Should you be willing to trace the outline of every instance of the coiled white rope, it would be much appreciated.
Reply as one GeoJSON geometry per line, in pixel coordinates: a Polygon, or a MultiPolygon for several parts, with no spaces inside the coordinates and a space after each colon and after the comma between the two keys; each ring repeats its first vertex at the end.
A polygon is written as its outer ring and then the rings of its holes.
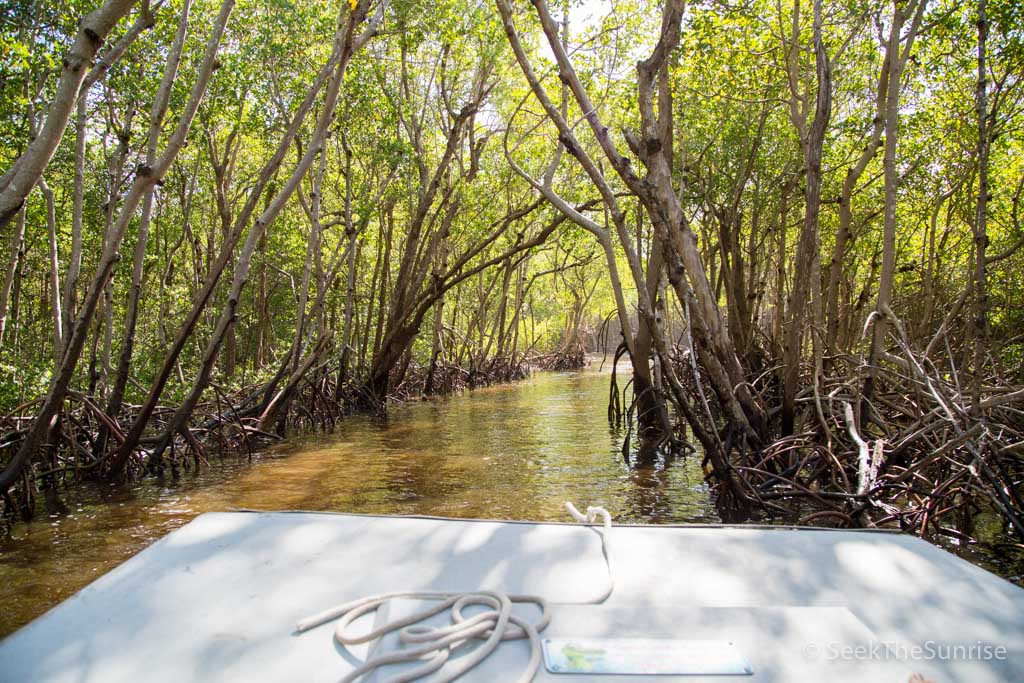
{"type": "MultiPolygon", "coordinates": [[[[391,592],[360,599],[331,608],[298,622],[296,632],[301,633],[337,618],[334,636],[339,645],[347,646],[370,642],[398,629],[399,641],[406,647],[370,659],[341,679],[341,683],[349,683],[385,665],[425,659],[422,664],[390,678],[386,683],[404,683],[422,678],[440,669],[449,659],[452,649],[471,639],[484,639],[483,644],[473,650],[436,678],[431,683],[447,683],[460,677],[484,660],[505,640],[528,639],[530,644],[530,658],[517,683],[532,681],[541,664],[541,647],[539,634],[549,625],[551,617],[544,598],[532,595],[511,595],[499,592],[482,590],[460,593],[428,591],[391,592]],[[362,636],[350,635],[347,631],[350,624],[360,617],[376,610],[388,600],[401,599],[437,600],[437,604],[419,612],[384,625],[362,636]],[[540,618],[532,623],[512,614],[512,603],[533,603],[541,610],[540,618]],[[425,627],[418,623],[450,608],[452,624],[444,627],[425,627]],[[471,605],[484,606],[487,610],[467,617],[462,612],[471,605]]],[[[570,502],[565,502],[566,511],[579,523],[594,524],[600,517],[602,525],[595,529],[601,537],[602,551],[608,574],[608,587],[598,598],[582,603],[552,603],[557,604],[599,604],[604,602],[614,591],[614,568],[609,545],[611,517],[603,507],[588,507],[584,515],[570,502]]]]}

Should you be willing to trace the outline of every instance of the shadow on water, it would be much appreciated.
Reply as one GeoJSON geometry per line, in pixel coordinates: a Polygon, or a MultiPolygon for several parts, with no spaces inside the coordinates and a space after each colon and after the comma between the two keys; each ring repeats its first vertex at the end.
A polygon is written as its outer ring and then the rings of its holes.
{"type": "MultiPolygon", "coordinates": [[[[248,459],[235,457],[214,460],[208,468],[124,486],[85,486],[61,497],[41,501],[35,521],[15,524],[9,537],[0,541],[0,638],[21,626],[158,539],[204,512],[243,508],[269,510],[315,510],[385,514],[417,514],[477,518],[567,521],[562,502],[605,506],[619,523],[708,523],[721,521],[700,466],[700,455],[641,457],[634,442],[626,462],[622,455],[623,431],[608,428],[607,412],[609,368],[593,368],[580,372],[540,373],[520,383],[483,389],[453,397],[395,406],[386,421],[360,415],[345,419],[332,433],[297,437],[248,459]]],[[[961,551],[969,559],[1013,578],[1016,568],[999,566],[961,551]]]]}

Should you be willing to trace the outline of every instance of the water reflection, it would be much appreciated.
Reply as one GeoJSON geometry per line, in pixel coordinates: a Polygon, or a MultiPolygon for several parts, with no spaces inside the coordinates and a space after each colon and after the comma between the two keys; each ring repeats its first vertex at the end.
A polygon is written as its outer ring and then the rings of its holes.
{"type": "Polygon", "coordinates": [[[235,508],[310,510],[564,521],[563,500],[606,506],[618,522],[718,522],[701,473],[699,458],[659,460],[649,467],[630,470],[621,457],[622,434],[607,429],[608,367],[601,373],[594,369],[578,373],[542,373],[518,384],[479,390],[462,396],[396,406],[385,423],[365,416],[346,419],[332,434],[308,436],[277,446],[257,456],[251,466],[244,458],[216,462],[199,473],[182,473],[178,479],[148,480],[132,486],[90,488],[60,502],[50,501],[52,515],[42,508],[36,521],[16,525],[10,537],[0,543],[0,635],[11,632],[168,532],[204,512],[235,508]]]}

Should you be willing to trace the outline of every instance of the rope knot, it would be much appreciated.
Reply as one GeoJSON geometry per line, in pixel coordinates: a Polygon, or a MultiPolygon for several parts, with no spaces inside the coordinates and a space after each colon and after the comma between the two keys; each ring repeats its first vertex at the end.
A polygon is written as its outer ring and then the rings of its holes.
{"type": "Polygon", "coordinates": [[[600,516],[602,524],[606,528],[611,528],[611,518],[610,514],[604,507],[596,506],[587,506],[585,514],[580,512],[570,501],[566,501],[564,505],[568,513],[577,523],[595,524],[600,516]]]}

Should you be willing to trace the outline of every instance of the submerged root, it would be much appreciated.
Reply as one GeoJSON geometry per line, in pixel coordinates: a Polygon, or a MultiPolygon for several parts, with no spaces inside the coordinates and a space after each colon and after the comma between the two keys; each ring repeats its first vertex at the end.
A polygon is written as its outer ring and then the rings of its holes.
{"type": "Polygon", "coordinates": [[[561,372],[579,370],[588,366],[587,355],[582,345],[578,344],[568,349],[535,357],[532,362],[538,369],[561,372]]]}
{"type": "MultiPolygon", "coordinates": [[[[302,378],[278,416],[275,431],[268,431],[263,419],[264,400],[270,384],[243,386],[230,391],[213,383],[208,400],[195,406],[190,424],[165,440],[161,435],[167,430],[176,409],[169,406],[157,408],[147,424],[148,435],[141,440],[117,474],[117,481],[133,480],[148,475],[178,477],[182,471],[197,470],[208,464],[209,457],[249,457],[287,433],[330,430],[343,416],[358,412],[384,412],[386,406],[377,398],[368,396],[362,383],[347,377],[329,362],[310,369],[302,378]]],[[[92,398],[78,392],[70,392],[61,412],[57,415],[50,439],[14,487],[0,493],[0,528],[35,513],[37,491],[69,487],[86,480],[104,479],[115,449],[124,442],[124,431],[134,422],[139,406],[125,405],[120,416],[107,415],[92,398]]],[[[387,401],[404,401],[432,394],[448,394],[476,387],[528,378],[531,368],[523,358],[498,357],[484,361],[476,370],[440,364],[434,367],[433,391],[426,392],[427,372],[415,365],[408,368],[402,381],[389,393],[387,401]]],[[[33,401],[0,418],[0,468],[20,447],[38,401],[33,401]]]]}
{"type": "MultiPolygon", "coordinates": [[[[862,389],[860,379],[868,370],[863,362],[847,357],[829,358],[830,376],[819,378],[817,393],[809,378],[797,398],[798,416],[795,434],[772,440],[758,452],[736,447],[725,434],[731,466],[741,488],[741,496],[764,514],[799,523],[843,527],[895,527],[929,539],[950,538],[960,545],[981,543],[1003,548],[1024,542],[1024,413],[1020,409],[1021,388],[991,377],[975,406],[953,368],[941,368],[924,354],[914,352],[903,339],[895,339],[901,354],[884,358],[869,396],[862,389]],[[981,524],[982,520],[998,520],[999,524],[981,524]]],[[[753,386],[767,403],[780,399],[772,368],[768,368],[753,386]]],[[[722,486],[712,472],[708,472],[713,485],[722,486]]]]}

